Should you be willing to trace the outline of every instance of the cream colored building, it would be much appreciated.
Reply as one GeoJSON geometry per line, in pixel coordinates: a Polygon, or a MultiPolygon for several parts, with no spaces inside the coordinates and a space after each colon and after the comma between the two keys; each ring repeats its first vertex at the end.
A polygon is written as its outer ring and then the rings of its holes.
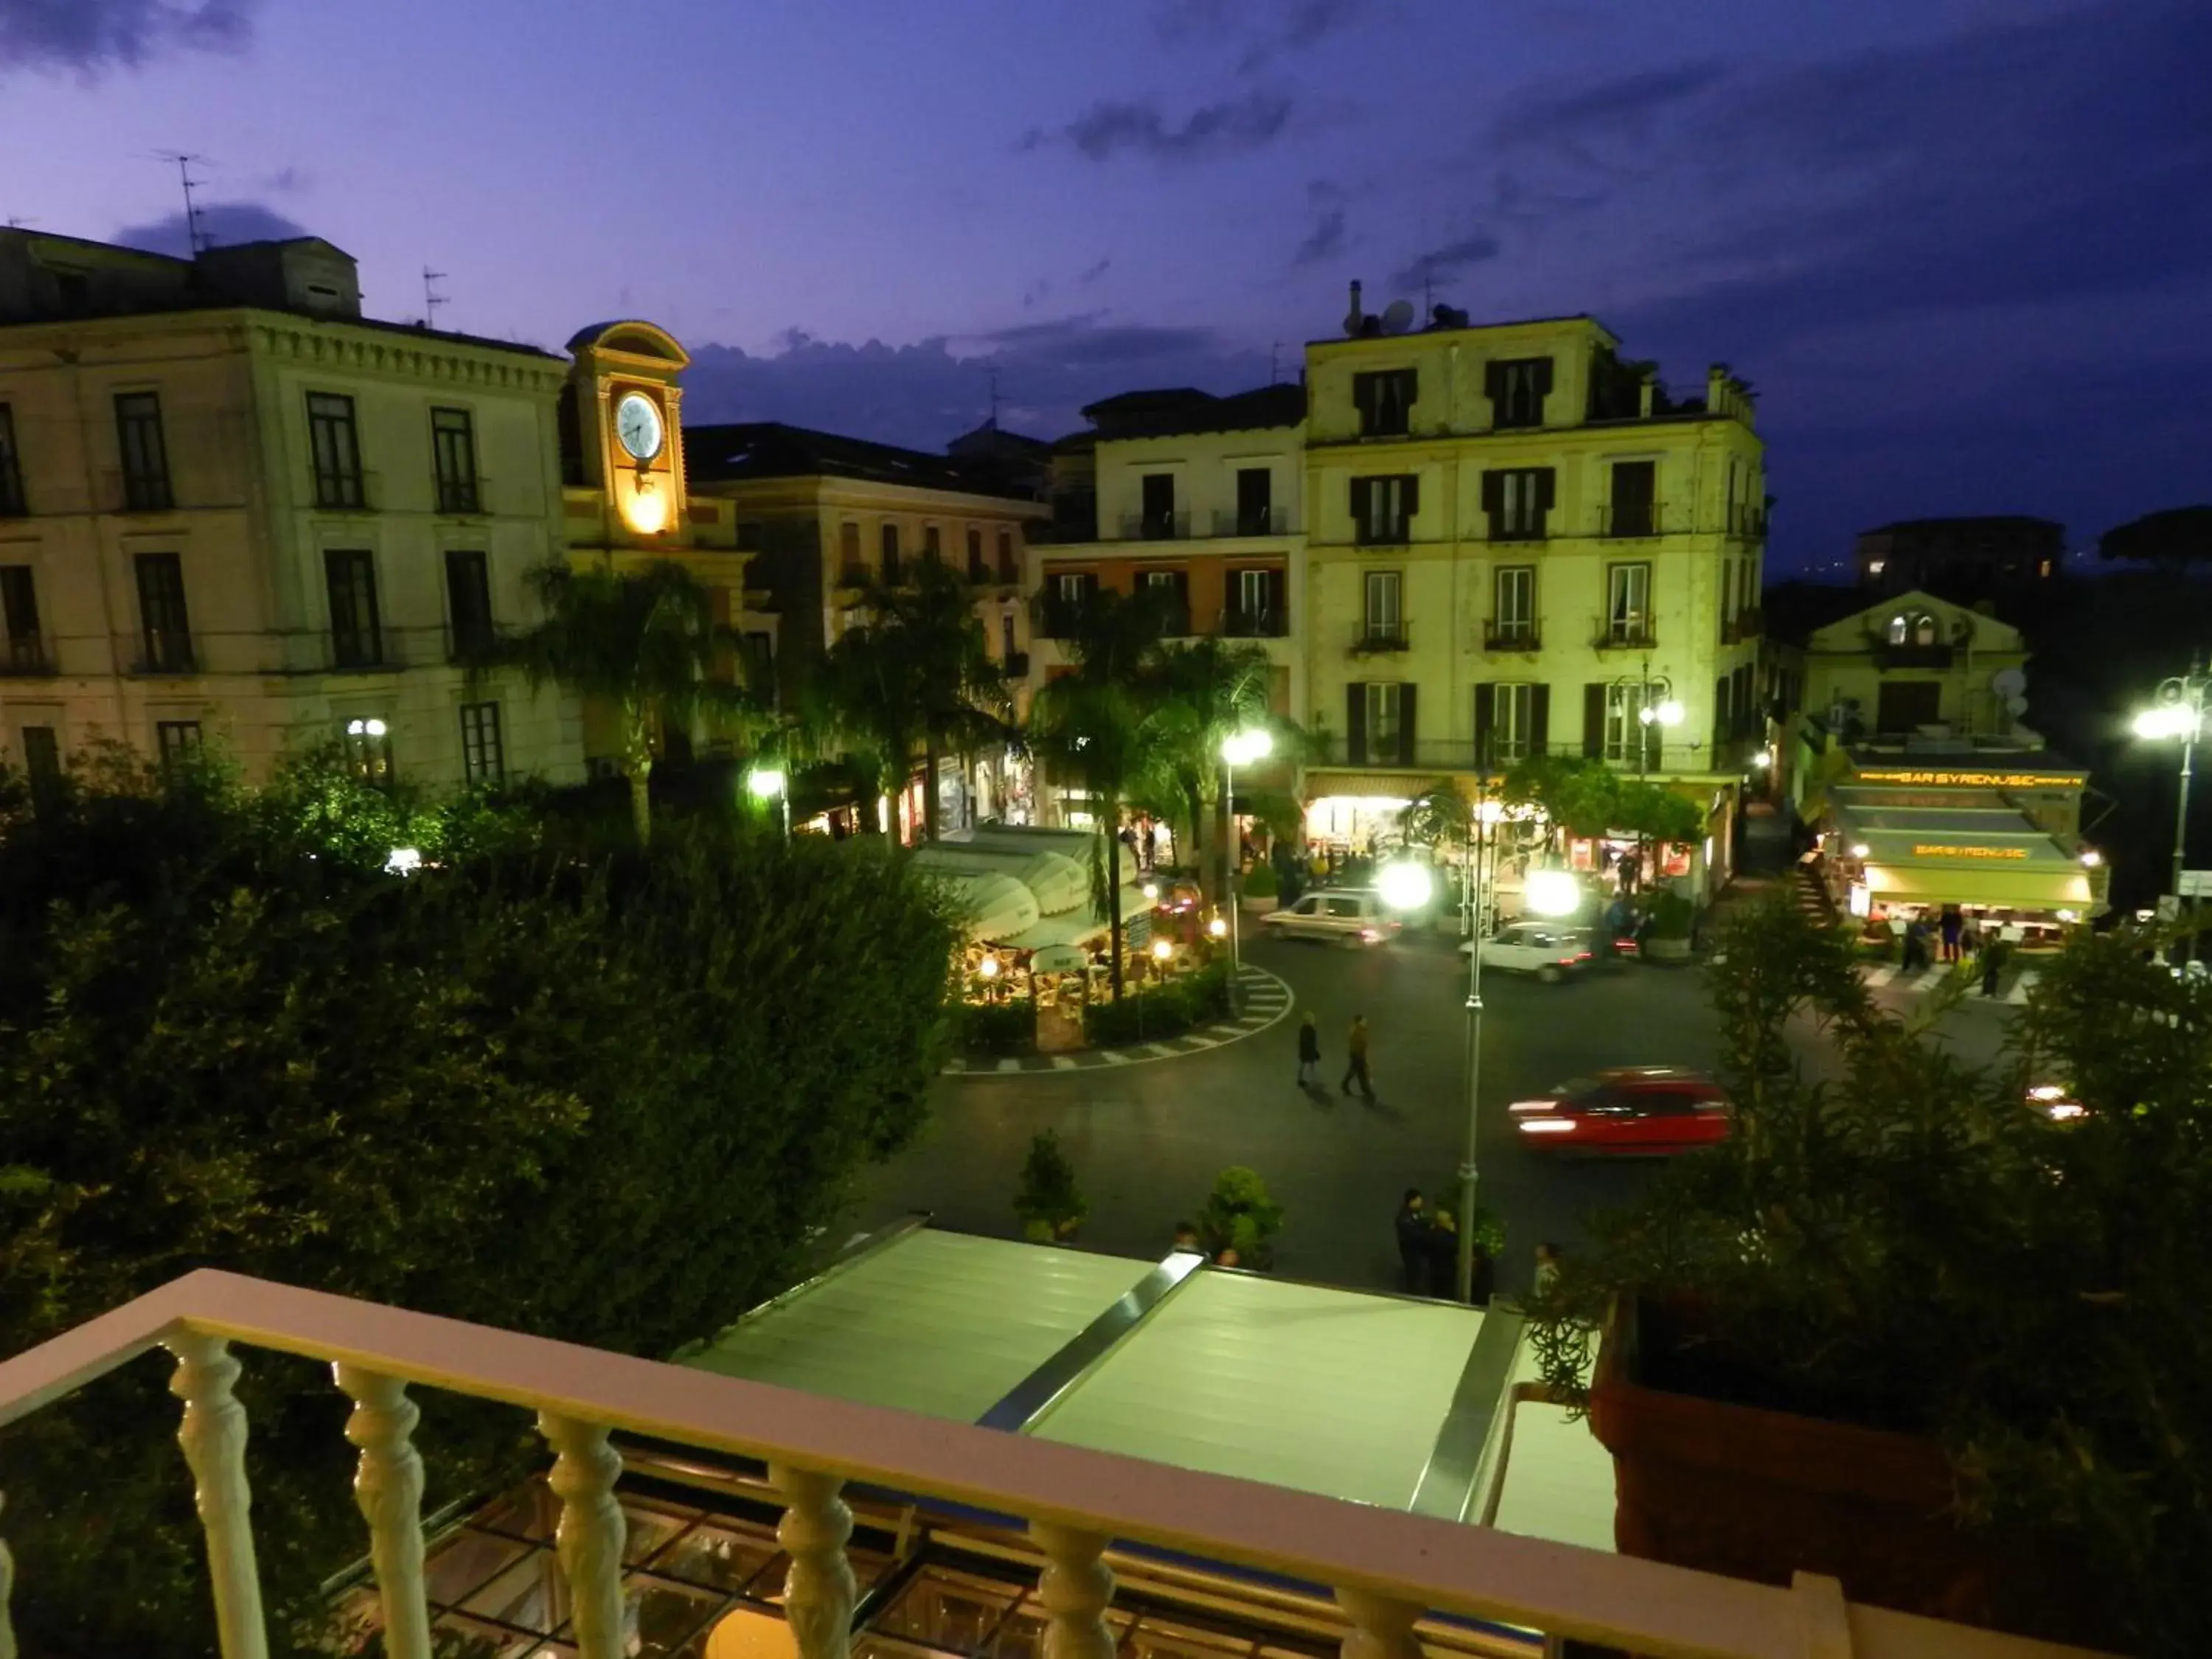
{"type": "MultiPolygon", "coordinates": [[[[796,694],[831,644],[854,623],[866,587],[896,585],[925,562],[948,566],[967,582],[988,651],[1006,678],[1016,715],[1024,714],[1032,641],[1023,580],[1030,527],[1048,512],[1013,471],[987,455],[937,455],[771,422],[693,427],[684,433],[695,514],[710,501],[734,544],[750,556],[755,603],[772,613],[779,640],[776,684],[786,698],[796,694]]],[[[942,823],[949,829],[1024,811],[1027,775],[1014,756],[997,752],[973,759],[945,757],[938,781],[942,823]]],[[[902,831],[910,835],[922,820],[918,771],[900,805],[902,831]]]]}
{"type": "Polygon", "coordinates": [[[1360,311],[1356,288],[1347,336],[1307,348],[1305,696],[1299,706],[1326,758],[1307,770],[1310,835],[1355,845],[1385,830],[1399,802],[1442,777],[1469,787],[1533,753],[1586,757],[1665,781],[1706,809],[1710,836],[1699,883],[1708,887],[1733,866],[1733,807],[1768,731],[1754,677],[1765,503],[1763,451],[1747,388],[1717,364],[1698,400],[1669,402],[1649,367],[1622,361],[1615,337],[1587,316],[1476,327],[1446,307],[1420,331],[1391,332],[1360,311]]]}
{"type": "Polygon", "coordinates": [[[256,778],[284,753],[334,740],[364,775],[446,786],[532,774],[562,782],[582,775],[574,700],[529,694],[509,676],[472,685],[458,659],[471,643],[531,617],[527,572],[559,556],[562,521],[554,423],[565,362],[532,348],[363,319],[353,259],[318,239],[212,249],[188,261],[18,229],[0,230],[0,738],[12,763],[42,770],[100,738],[162,757],[220,740],[256,778]]]}
{"type": "Polygon", "coordinates": [[[1984,610],[1958,605],[1916,590],[1881,599],[1810,633],[1798,655],[1803,708],[1845,738],[1924,736],[1969,738],[2012,738],[2019,734],[2017,708],[2028,655],[2021,631],[1984,610]]]}

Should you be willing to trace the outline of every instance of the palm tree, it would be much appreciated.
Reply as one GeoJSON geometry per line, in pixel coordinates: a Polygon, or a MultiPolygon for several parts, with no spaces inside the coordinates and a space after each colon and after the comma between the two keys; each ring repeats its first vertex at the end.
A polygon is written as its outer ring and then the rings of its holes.
{"type": "Polygon", "coordinates": [[[1187,644],[1167,646],[1159,653],[1147,678],[1152,706],[1150,717],[1161,757],[1188,816],[1191,854],[1200,871],[1201,889],[1209,898],[1226,891],[1232,850],[1229,827],[1231,813],[1220,753],[1223,738],[1270,718],[1271,665],[1263,648],[1207,636],[1187,644]],[[1202,830],[1204,803],[1210,798],[1213,804],[1212,825],[1202,830]],[[1201,856],[1202,844],[1209,839],[1213,844],[1214,858],[1201,856]]]}
{"type": "Polygon", "coordinates": [[[1047,680],[1033,700],[1030,726],[1031,744],[1060,775],[1078,779],[1086,792],[1095,828],[1092,877],[1094,901],[1109,914],[1112,994],[1118,1000],[1123,989],[1119,820],[1123,804],[1156,768],[1155,730],[1149,726],[1151,682],[1169,621],[1170,604],[1149,592],[1131,596],[1099,589],[1078,605],[1054,611],[1049,626],[1073,661],[1072,672],[1047,680]]]}
{"type": "Polygon", "coordinates": [[[878,799],[902,787],[919,754],[927,781],[924,793],[925,837],[933,842],[941,832],[937,770],[944,753],[966,753],[1010,733],[1004,715],[1009,701],[1001,672],[990,658],[985,635],[963,583],[942,564],[924,562],[905,586],[872,588],[862,602],[870,621],[845,631],[826,653],[821,680],[820,714],[830,737],[872,777],[878,799]]]}
{"type": "Polygon", "coordinates": [[[741,635],[714,618],[713,592],[678,562],[659,560],[633,571],[550,566],[532,578],[544,610],[543,621],[496,646],[483,665],[519,666],[533,691],[554,683],[614,712],[619,730],[619,764],[629,786],[634,826],[641,846],[650,841],[650,779],[657,749],[668,732],[688,733],[703,714],[750,715],[757,710],[734,677],[745,662],[741,635]]]}

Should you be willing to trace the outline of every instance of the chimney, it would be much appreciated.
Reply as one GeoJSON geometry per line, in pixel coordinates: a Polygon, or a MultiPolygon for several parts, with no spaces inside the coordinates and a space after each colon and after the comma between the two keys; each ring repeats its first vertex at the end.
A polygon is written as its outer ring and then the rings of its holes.
{"type": "Polygon", "coordinates": [[[1357,337],[1359,334],[1364,318],[1362,304],[1362,284],[1357,278],[1350,283],[1349,309],[1344,320],[1346,335],[1357,337]]]}

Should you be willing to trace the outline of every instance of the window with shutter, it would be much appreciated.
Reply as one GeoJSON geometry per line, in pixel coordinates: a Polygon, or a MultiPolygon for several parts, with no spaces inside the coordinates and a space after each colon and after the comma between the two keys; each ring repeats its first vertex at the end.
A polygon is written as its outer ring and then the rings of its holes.
{"type": "Polygon", "coordinates": [[[1389,475],[1352,479],[1352,497],[1356,539],[1362,544],[1402,544],[1410,541],[1413,519],[1418,511],[1418,477],[1413,475],[1389,475]]]}
{"type": "Polygon", "coordinates": [[[1719,751],[1734,733],[1730,720],[1731,678],[1723,676],[1715,681],[1713,742],[1717,760],[1719,751]]]}
{"type": "Polygon", "coordinates": [[[1367,723],[1366,720],[1368,684],[1352,682],[1346,687],[1346,758],[1348,764],[1364,764],[1368,758],[1367,723]]]}
{"type": "Polygon", "coordinates": [[[1490,538],[1494,540],[1540,539],[1546,535],[1547,515],[1554,496],[1554,475],[1552,469],[1534,468],[1494,471],[1485,474],[1484,490],[1490,525],[1490,538]]]}
{"type": "Polygon", "coordinates": [[[1498,758],[1495,753],[1495,685],[1477,684],[1474,688],[1474,758],[1477,767],[1487,769],[1497,764],[1498,758]]]}
{"type": "Polygon", "coordinates": [[[1543,425],[1545,403],[1552,384],[1552,360],[1547,357],[1496,362],[1486,366],[1486,388],[1492,405],[1492,426],[1498,428],[1527,428],[1543,425]]]}
{"type": "Polygon", "coordinates": [[[1601,682],[1585,684],[1583,752],[1584,758],[1597,759],[1604,757],[1607,714],[1607,685],[1601,682]]]}
{"type": "Polygon", "coordinates": [[[1538,682],[1531,687],[1529,733],[1529,755],[1540,758],[1549,753],[1549,713],[1550,685],[1538,682]]]}
{"type": "Polygon", "coordinates": [[[1492,763],[1502,766],[1520,763],[1530,755],[1534,686],[1526,683],[1499,684],[1492,688],[1492,763]]]}
{"type": "Polygon", "coordinates": [[[1534,596],[1536,571],[1532,565],[1499,567],[1494,573],[1493,611],[1488,644],[1492,649],[1533,649],[1537,640],[1536,615],[1534,596]]]}
{"type": "Polygon", "coordinates": [[[1412,684],[1402,684],[1391,688],[1395,692],[1396,714],[1398,724],[1398,764],[1410,766],[1416,764],[1416,712],[1417,686],[1412,684]]]}
{"type": "Polygon", "coordinates": [[[1612,537],[1643,537],[1656,533],[1656,463],[1645,460],[1613,463],[1611,469],[1611,498],[1606,531],[1612,537]]]}

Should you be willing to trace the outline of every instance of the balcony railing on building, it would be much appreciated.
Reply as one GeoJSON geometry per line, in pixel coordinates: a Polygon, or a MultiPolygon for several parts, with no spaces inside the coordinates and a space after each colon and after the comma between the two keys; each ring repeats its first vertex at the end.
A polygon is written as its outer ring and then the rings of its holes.
{"type": "Polygon", "coordinates": [[[1188,512],[1170,512],[1163,514],[1124,514],[1120,520],[1121,538],[1126,540],[1160,541],[1188,539],[1191,534],[1191,514],[1188,512]]]}
{"type": "Polygon", "coordinates": [[[1282,536],[1290,533],[1290,514],[1287,507],[1275,507],[1262,508],[1217,509],[1212,515],[1212,535],[1218,538],[1282,536]]]}
{"type": "Polygon", "coordinates": [[[380,502],[380,477],[374,471],[356,470],[315,472],[313,481],[313,499],[316,510],[331,512],[368,512],[376,510],[380,502]]]}
{"type": "Polygon", "coordinates": [[[449,622],[443,626],[442,637],[445,660],[456,665],[485,664],[496,657],[504,641],[509,636],[507,631],[489,619],[449,622]]]}
{"type": "Polygon", "coordinates": [[[440,514],[451,516],[477,515],[484,513],[485,480],[477,477],[440,477],[435,481],[436,509],[440,514]]]}
{"type": "Polygon", "coordinates": [[[1722,642],[1725,644],[1741,642],[1760,637],[1764,630],[1763,610],[1757,605],[1738,610],[1733,616],[1723,619],[1721,635],[1722,642]]]}
{"type": "Polygon", "coordinates": [[[112,511],[135,514],[167,512],[176,508],[174,494],[167,473],[112,468],[103,474],[104,493],[112,511]]]}
{"type": "Polygon", "coordinates": [[[1657,502],[1608,504],[1601,510],[1600,535],[1607,538],[1637,538],[1654,537],[1662,533],[1662,507],[1657,502]]]}
{"type": "MultiPolygon", "coordinates": [[[[1420,1652],[1423,1621],[1441,1619],[1492,1653],[1559,1654],[1570,1640],[1696,1659],[1898,1659],[1942,1652],[1969,1659],[2057,1659],[2067,1651],[1847,1602],[1835,1580],[1801,1573],[1789,1589],[1668,1567],[1433,1516],[1392,1510],[797,1391],[212,1271],[196,1272],[0,1364],[0,1427],[13,1424],[159,1346],[173,1357],[183,1458],[195,1486],[221,1659],[256,1659],[269,1650],[246,1455],[250,1423],[237,1388],[247,1367],[234,1344],[321,1363],[353,1408],[343,1431],[359,1452],[356,1486],[373,1574],[367,1612],[393,1659],[425,1659],[435,1650],[426,1570],[423,1461],[414,1443],[422,1410],[451,1391],[532,1412],[547,1451],[565,1615],[561,1650],[598,1659],[635,1652],[624,1583],[629,1542],[613,1425],[665,1443],[759,1462],[786,1559],[781,1608],[797,1659],[846,1659],[870,1607],[858,1591],[847,1489],[901,1496],[924,1516],[952,1506],[1001,1517],[1007,1547],[1043,1558],[1044,1652],[1061,1659],[1110,1659],[1116,1648],[1113,1546],[1209,1563],[1333,1596],[1343,1659],[1401,1659],[1420,1652]]],[[[0,1575],[0,1653],[16,1651],[7,1575],[0,1575]]],[[[36,1516],[37,1493],[13,1492],[8,1515],[36,1516]]]]}
{"type": "Polygon", "coordinates": [[[1534,653],[1540,650],[1540,633],[1533,619],[1509,619],[1503,621],[1493,620],[1486,625],[1483,648],[1491,653],[1534,653]]]}
{"type": "Polygon", "coordinates": [[[331,672],[395,671],[404,666],[403,654],[398,647],[397,632],[376,624],[329,630],[318,635],[322,662],[331,672]]]}
{"type": "Polygon", "coordinates": [[[193,636],[186,632],[151,628],[125,638],[125,652],[132,673],[139,675],[189,675],[200,672],[193,636]]]}
{"type": "Polygon", "coordinates": [[[1948,641],[1895,643],[1878,635],[1871,637],[1871,649],[1878,669],[1919,669],[1948,670],[1953,665],[1956,647],[1948,641]]]}
{"type": "Polygon", "coordinates": [[[44,637],[35,634],[8,635],[0,639],[0,676],[16,678],[51,677],[57,672],[52,651],[44,637]]]}
{"type": "Polygon", "coordinates": [[[1282,610],[1270,607],[1254,610],[1231,608],[1222,612],[1221,632],[1226,636],[1238,638],[1279,638],[1286,636],[1289,631],[1287,612],[1282,610]]]}
{"type": "Polygon", "coordinates": [[[1763,539],[1766,534],[1767,516],[1765,506],[1740,503],[1730,507],[1728,515],[1728,528],[1729,535],[1747,539],[1763,539]]]}
{"type": "Polygon", "coordinates": [[[1597,650],[1651,650],[1657,643],[1655,626],[1649,619],[1639,617],[1623,618],[1608,617],[1598,619],[1593,643],[1597,650]]]}
{"type": "Polygon", "coordinates": [[[1409,627],[1404,619],[1367,618],[1361,621],[1355,629],[1350,649],[1352,654],[1358,655],[1404,652],[1410,648],[1409,627]]]}
{"type": "Polygon", "coordinates": [[[1413,541],[1411,517],[1407,516],[1395,519],[1372,519],[1358,520],[1355,525],[1354,540],[1361,547],[1396,547],[1408,545],[1413,541]]]}
{"type": "Polygon", "coordinates": [[[1189,636],[1192,632],[1192,617],[1188,607],[1184,605],[1174,605],[1164,608],[1161,613],[1163,635],[1170,638],[1182,638],[1189,636]]]}

